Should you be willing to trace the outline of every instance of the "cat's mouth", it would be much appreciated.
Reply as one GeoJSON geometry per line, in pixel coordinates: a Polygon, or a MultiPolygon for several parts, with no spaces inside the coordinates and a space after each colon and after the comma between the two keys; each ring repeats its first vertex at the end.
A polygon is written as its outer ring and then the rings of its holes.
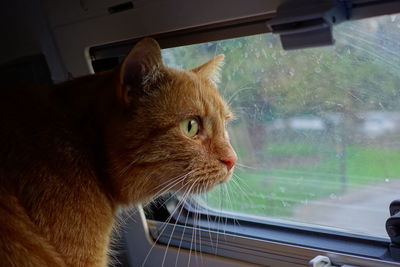
{"type": "Polygon", "coordinates": [[[216,182],[216,185],[220,185],[225,183],[229,181],[231,178],[229,175],[228,177],[226,177],[223,179],[216,182]]]}
{"type": "Polygon", "coordinates": [[[218,180],[216,183],[216,185],[220,185],[225,183],[231,180],[231,179],[233,175],[233,171],[231,169],[223,178],[218,180]]]}
{"type": "Polygon", "coordinates": [[[206,179],[203,181],[199,181],[197,185],[192,192],[192,193],[196,194],[201,193],[205,193],[209,191],[215,187],[228,182],[232,177],[233,171],[231,170],[226,173],[225,171],[224,173],[219,175],[213,179],[206,179]]]}
{"type": "Polygon", "coordinates": [[[187,176],[179,182],[170,182],[175,185],[172,186],[170,191],[178,192],[186,194],[186,193],[195,194],[202,194],[207,192],[211,190],[215,187],[219,185],[223,184],[229,181],[232,177],[233,173],[233,169],[228,171],[221,169],[222,170],[214,171],[214,175],[207,175],[202,177],[198,180],[196,173],[191,173],[193,174],[187,176]]]}

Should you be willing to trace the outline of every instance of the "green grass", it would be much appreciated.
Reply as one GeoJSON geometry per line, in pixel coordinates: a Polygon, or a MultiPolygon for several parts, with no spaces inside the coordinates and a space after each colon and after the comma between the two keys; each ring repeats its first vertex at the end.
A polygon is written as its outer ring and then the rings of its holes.
{"type": "MultiPolygon", "coordinates": [[[[287,158],[294,158],[314,157],[318,156],[319,160],[314,164],[291,166],[254,170],[255,169],[236,168],[234,181],[215,190],[207,195],[207,200],[210,206],[227,210],[242,212],[258,215],[274,217],[290,216],[295,206],[318,198],[336,198],[343,190],[342,176],[339,170],[339,159],[333,149],[323,145],[318,146],[314,145],[283,143],[268,146],[266,153],[268,159],[278,159],[283,161],[287,158]]],[[[345,160],[346,170],[346,179],[345,186],[347,191],[367,184],[384,183],[386,179],[400,179],[400,153],[396,151],[352,145],[347,147],[345,160]]]]}
{"type": "Polygon", "coordinates": [[[400,153],[397,151],[383,150],[364,148],[350,147],[349,150],[347,162],[348,162],[347,172],[349,176],[356,176],[353,178],[354,182],[364,183],[365,182],[374,182],[383,178],[396,178],[400,177],[400,153]]]}
{"type": "Polygon", "coordinates": [[[318,147],[313,145],[307,145],[303,143],[284,143],[280,144],[272,144],[267,146],[266,149],[266,153],[271,156],[276,156],[301,155],[305,156],[306,155],[310,155],[318,153],[318,147]]]}

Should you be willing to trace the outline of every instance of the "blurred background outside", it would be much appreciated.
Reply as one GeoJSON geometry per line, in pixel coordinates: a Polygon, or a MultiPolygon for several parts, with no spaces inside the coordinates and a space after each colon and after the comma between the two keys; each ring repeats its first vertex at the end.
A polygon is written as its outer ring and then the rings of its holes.
{"type": "Polygon", "coordinates": [[[170,66],[190,68],[206,61],[215,55],[223,53],[226,57],[219,89],[230,104],[238,118],[230,124],[230,135],[239,159],[233,179],[228,183],[201,197],[200,201],[216,210],[234,212],[276,220],[282,220],[332,228],[342,231],[387,238],[385,222],[389,215],[388,208],[391,201],[400,197],[400,15],[393,15],[343,24],[335,29],[336,46],[292,51],[283,51],[278,38],[271,33],[163,50],[164,61],[170,66]]]}

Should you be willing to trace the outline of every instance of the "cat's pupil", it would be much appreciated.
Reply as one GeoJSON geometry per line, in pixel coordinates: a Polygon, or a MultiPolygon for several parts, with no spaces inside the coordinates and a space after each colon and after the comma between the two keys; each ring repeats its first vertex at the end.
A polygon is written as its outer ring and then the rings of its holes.
{"type": "Polygon", "coordinates": [[[191,132],[193,121],[194,120],[190,120],[188,124],[188,132],[191,132]]]}

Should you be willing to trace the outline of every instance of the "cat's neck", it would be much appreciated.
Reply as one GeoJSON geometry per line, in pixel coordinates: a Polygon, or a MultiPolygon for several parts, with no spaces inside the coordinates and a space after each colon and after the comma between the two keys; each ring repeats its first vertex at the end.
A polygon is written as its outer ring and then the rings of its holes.
{"type": "Polygon", "coordinates": [[[78,262],[94,260],[82,258],[95,255],[96,261],[104,263],[114,216],[115,208],[107,175],[102,128],[97,110],[100,109],[102,92],[95,90],[102,90],[112,78],[109,73],[84,78],[45,89],[40,94],[32,93],[33,88],[16,88],[17,92],[10,92],[6,103],[0,107],[0,121],[6,130],[0,133],[2,141],[0,145],[1,153],[0,185],[14,193],[38,229],[62,255],[67,255],[66,260],[74,267],[78,262]],[[101,87],[94,84],[92,78],[97,78],[97,82],[103,83],[101,87]]]}

